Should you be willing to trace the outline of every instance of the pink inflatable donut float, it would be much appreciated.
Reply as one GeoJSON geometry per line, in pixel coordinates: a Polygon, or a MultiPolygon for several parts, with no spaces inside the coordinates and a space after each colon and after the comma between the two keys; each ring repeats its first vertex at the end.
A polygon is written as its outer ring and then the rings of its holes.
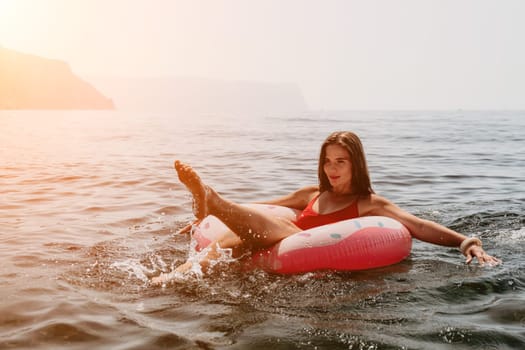
{"type": "MultiPolygon", "coordinates": [[[[252,264],[269,272],[283,274],[301,273],[319,270],[353,271],[371,269],[391,265],[402,261],[410,254],[412,242],[411,236],[407,228],[397,221],[387,217],[377,216],[368,216],[347,220],[302,231],[288,237],[267,249],[260,250],[253,253],[251,259],[252,264]]],[[[203,220],[193,231],[193,237],[197,243],[196,248],[199,252],[229,230],[218,218],[210,215],[203,220]]],[[[300,212],[286,207],[258,204],[248,204],[247,206],[257,209],[269,215],[295,220],[300,212]]]]}

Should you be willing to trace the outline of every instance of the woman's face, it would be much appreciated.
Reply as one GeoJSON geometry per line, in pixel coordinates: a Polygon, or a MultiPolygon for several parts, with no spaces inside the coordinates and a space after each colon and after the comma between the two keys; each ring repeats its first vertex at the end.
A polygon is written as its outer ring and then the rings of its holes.
{"type": "Polygon", "coordinates": [[[326,146],[326,154],[323,167],[325,173],[332,187],[334,192],[342,192],[346,193],[351,192],[352,174],[352,166],[348,151],[343,147],[336,144],[326,146]]]}

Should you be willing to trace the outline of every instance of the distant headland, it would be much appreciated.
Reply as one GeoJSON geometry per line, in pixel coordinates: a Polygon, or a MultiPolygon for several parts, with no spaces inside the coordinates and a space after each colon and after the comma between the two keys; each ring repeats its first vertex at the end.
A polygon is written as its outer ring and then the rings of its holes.
{"type": "Polygon", "coordinates": [[[252,115],[274,115],[303,113],[309,109],[300,87],[293,83],[284,83],[253,81],[242,81],[196,77],[174,77],[165,76],[161,77],[90,77],[90,81],[94,82],[102,92],[111,96],[114,100],[117,109],[125,111],[169,113],[179,113],[191,115],[202,115],[215,114],[248,116],[252,115]]]}
{"type": "Polygon", "coordinates": [[[0,47],[0,109],[17,109],[45,110],[52,109],[62,110],[75,109],[114,109],[113,101],[102,94],[90,84],[74,74],[67,63],[57,60],[49,59],[30,54],[26,54],[0,47]]]}
{"type": "Polygon", "coordinates": [[[45,58],[0,47],[0,110],[95,110],[114,109],[139,112],[182,113],[190,115],[215,114],[258,115],[292,114],[305,112],[308,108],[300,88],[292,83],[274,83],[254,81],[239,81],[191,77],[152,77],[148,78],[128,77],[123,78],[107,77],[95,77],[89,78],[90,83],[74,74],[67,63],[59,60],[45,58]]]}

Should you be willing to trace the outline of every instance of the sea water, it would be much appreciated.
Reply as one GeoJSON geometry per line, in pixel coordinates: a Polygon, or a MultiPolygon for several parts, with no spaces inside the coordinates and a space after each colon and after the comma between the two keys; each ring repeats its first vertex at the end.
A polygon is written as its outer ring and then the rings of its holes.
{"type": "Polygon", "coordinates": [[[455,111],[311,112],[298,115],[190,115],[170,113],[2,111],[0,121],[0,348],[24,349],[400,349],[525,349],[525,113],[517,111],[455,111]],[[222,259],[209,275],[189,274],[162,287],[149,285],[150,278],[193,257],[191,237],[176,232],[193,219],[190,197],[173,172],[172,162],[177,158],[192,164],[206,182],[232,201],[249,202],[278,197],[316,182],[318,148],[326,136],[334,130],[352,130],[362,137],[375,191],[416,215],[438,222],[467,235],[480,235],[488,252],[504,260],[499,267],[466,266],[459,250],[415,241],[410,259],[391,267],[361,272],[315,272],[290,276],[271,275],[261,271],[245,271],[237,260],[222,259]]]}

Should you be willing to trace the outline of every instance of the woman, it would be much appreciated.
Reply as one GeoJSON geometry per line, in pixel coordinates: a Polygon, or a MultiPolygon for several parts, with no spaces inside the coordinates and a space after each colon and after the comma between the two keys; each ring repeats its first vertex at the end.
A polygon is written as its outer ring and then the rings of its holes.
{"type": "MultiPolygon", "coordinates": [[[[235,256],[247,249],[268,247],[293,234],[317,226],[362,216],[385,216],[395,219],[407,227],[413,237],[426,242],[447,246],[458,247],[465,256],[468,265],[475,256],[480,264],[497,265],[500,260],[485,253],[478,238],[469,238],[434,222],[419,218],[405,211],[386,199],[374,193],[372,189],[362,143],[356,134],[349,132],[334,132],[326,139],[321,148],[318,169],[319,185],[306,187],[284,197],[263,203],[285,206],[303,211],[295,223],[287,219],[269,216],[254,209],[243,206],[225,199],[208,186],[203,183],[195,171],[189,166],[176,161],[175,168],[181,181],[194,196],[194,213],[199,221],[210,214],[216,216],[231,230],[210,247],[232,248],[235,256]]],[[[217,253],[213,248],[201,262],[202,267],[207,267],[208,260],[217,257],[217,253]]],[[[162,274],[152,280],[154,284],[164,282],[171,278],[173,274],[162,274]]],[[[190,261],[175,269],[174,273],[187,271],[192,266],[190,261]]]]}

